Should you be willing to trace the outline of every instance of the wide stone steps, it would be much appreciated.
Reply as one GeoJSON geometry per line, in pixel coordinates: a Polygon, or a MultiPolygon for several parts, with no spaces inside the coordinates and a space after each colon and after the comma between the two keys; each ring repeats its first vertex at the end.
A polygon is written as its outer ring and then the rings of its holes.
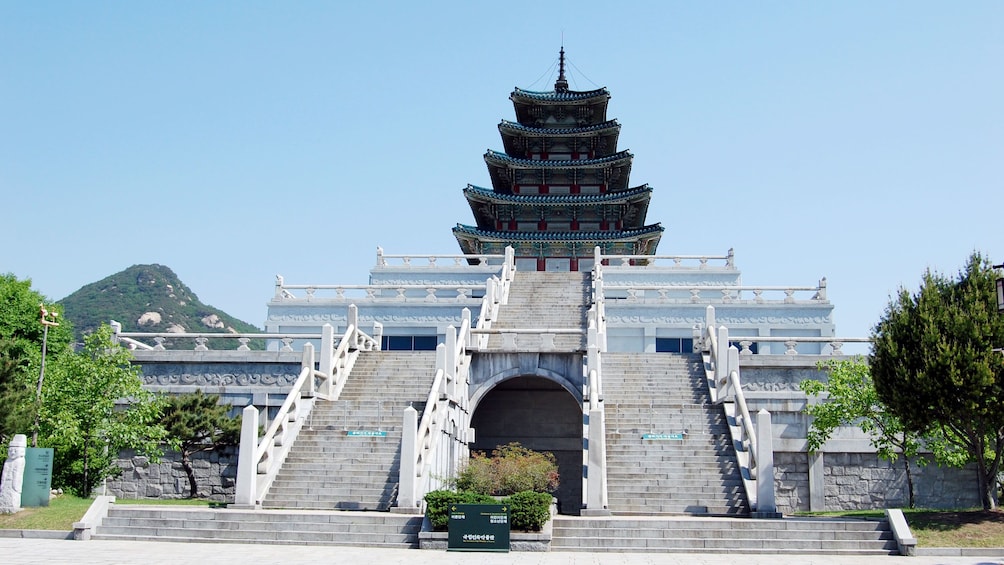
{"type": "Polygon", "coordinates": [[[711,405],[701,362],[696,356],[655,353],[605,353],[602,358],[604,407],[606,424],[607,454],[608,507],[615,515],[676,514],[747,515],[749,510],[744,486],[730,436],[726,417],[720,406],[711,405]],[[645,439],[643,434],[655,434],[658,439],[645,439]],[[683,438],[659,437],[683,433],[683,438]]]}
{"type": "Polygon", "coordinates": [[[346,509],[386,511],[395,503],[399,478],[399,461],[404,409],[410,405],[424,406],[435,375],[435,352],[362,352],[356,362],[337,402],[318,401],[271,487],[263,503],[266,508],[306,508],[324,510],[346,509]]]}
{"type": "MultiPolygon", "coordinates": [[[[590,302],[590,274],[577,272],[553,272],[517,271],[511,283],[508,303],[500,309],[498,318],[492,329],[570,329],[581,330],[586,327],[586,316],[590,302]]],[[[516,351],[558,351],[563,352],[582,351],[585,347],[585,337],[580,334],[556,334],[553,340],[553,346],[545,346],[537,335],[518,335],[516,339],[516,351]]],[[[499,350],[507,346],[502,335],[490,335],[488,342],[488,350],[499,350]]]]}
{"type": "Polygon", "coordinates": [[[93,539],[116,540],[145,540],[191,542],[297,544],[402,548],[416,548],[418,532],[421,528],[422,517],[386,513],[352,512],[287,511],[275,510],[245,511],[222,509],[120,505],[113,505],[101,526],[96,529],[93,539]]]}
{"type": "Polygon", "coordinates": [[[587,518],[559,516],[554,519],[552,551],[724,553],[772,554],[892,555],[899,551],[886,521],[874,521],[811,519],[754,520],[738,518],[694,518],[690,519],[650,517],[640,518],[587,518]]]}

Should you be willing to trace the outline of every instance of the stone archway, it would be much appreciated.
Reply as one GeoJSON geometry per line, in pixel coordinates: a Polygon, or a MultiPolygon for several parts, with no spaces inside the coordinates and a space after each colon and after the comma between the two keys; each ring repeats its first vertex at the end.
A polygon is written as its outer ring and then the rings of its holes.
{"type": "Polygon", "coordinates": [[[472,451],[489,452],[497,446],[516,441],[531,450],[554,453],[559,463],[560,485],[556,495],[561,513],[577,515],[582,505],[582,438],[583,422],[581,405],[561,384],[540,376],[518,376],[497,383],[480,397],[471,419],[471,425],[475,430],[475,442],[470,445],[472,451]]]}

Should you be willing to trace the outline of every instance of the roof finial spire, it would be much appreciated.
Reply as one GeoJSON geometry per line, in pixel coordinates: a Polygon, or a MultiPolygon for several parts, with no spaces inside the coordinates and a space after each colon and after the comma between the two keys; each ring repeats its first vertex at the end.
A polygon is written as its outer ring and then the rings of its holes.
{"type": "Polygon", "coordinates": [[[555,85],[555,92],[568,92],[568,83],[565,77],[565,56],[562,41],[562,43],[559,55],[559,75],[555,85]]]}

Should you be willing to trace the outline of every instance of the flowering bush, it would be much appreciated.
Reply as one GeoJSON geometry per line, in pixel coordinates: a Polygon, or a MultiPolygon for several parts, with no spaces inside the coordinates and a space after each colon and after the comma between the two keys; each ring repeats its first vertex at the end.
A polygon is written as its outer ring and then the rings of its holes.
{"type": "Polygon", "coordinates": [[[498,496],[504,496],[526,491],[545,493],[553,492],[558,486],[559,482],[556,459],[553,454],[537,452],[525,448],[516,442],[495,448],[490,457],[476,452],[455,480],[458,490],[498,496]]]}

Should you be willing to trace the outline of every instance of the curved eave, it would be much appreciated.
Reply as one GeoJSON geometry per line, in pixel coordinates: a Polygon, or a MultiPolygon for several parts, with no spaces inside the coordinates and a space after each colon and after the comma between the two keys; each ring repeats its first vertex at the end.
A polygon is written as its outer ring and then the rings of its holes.
{"type": "Polygon", "coordinates": [[[590,126],[549,128],[527,126],[519,123],[506,120],[502,120],[498,127],[501,134],[526,137],[592,137],[619,133],[621,126],[616,120],[611,120],[590,126]]]}
{"type": "Polygon", "coordinates": [[[501,231],[483,230],[473,226],[459,224],[452,230],[456,237],[474,238],[481,241],[498,243],[515,242],[567,242],[571,241],[598,242],[628,242],[651,239],[655,237],[660,237],[665,229],[659,223],[632,230],[606,231],[533,232],[501,231]]]}
{"type": "Polygon", "coordinates": [[[653,189],[648,184],[618,192],[611,192],[600,194],[590,194],[562,195],[556,194],[522,195],[498,193],[488,189],[471,185],[464,189],[464,195],[469,201],[496,204],[525,205],[529,206],[548,205],[583,206],[629,204],[649,200],[653,189]]]}
{"type": "Polygon", "coordinates": [[[589,91],[566,91],[562,92],[550,91],[537,91],[525,90],[515,87],[509,98],[515,103],[521,102],[530,104],[537,103],[565,104],[571,102],[604,102],[610,98],[610,93],[605,87],[589,91]]]}
{"type": "Polygon", "coordinates": [[[633,155],[626,151],[621,151],[609,156],[592,159],[568,160],[537,160],[512,157],[502,152],[490,150],[484,155],[485,160],[488,165],[509,168],[534,169],[574,169],[591,167],[618,166],[630,165],[633,155]]]}

